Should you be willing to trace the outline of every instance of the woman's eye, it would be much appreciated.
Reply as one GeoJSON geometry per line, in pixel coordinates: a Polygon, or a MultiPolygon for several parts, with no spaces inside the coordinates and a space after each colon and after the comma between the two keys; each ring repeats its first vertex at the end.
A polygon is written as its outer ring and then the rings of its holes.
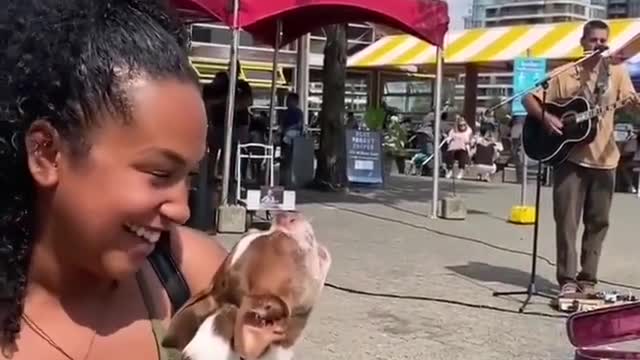
{"type": "Polygon", "coordinates": [[[150,174],[156,177],[161,178],[166,178],[170,177],[170,173],[165,171],[151,171],[150,174]]]}

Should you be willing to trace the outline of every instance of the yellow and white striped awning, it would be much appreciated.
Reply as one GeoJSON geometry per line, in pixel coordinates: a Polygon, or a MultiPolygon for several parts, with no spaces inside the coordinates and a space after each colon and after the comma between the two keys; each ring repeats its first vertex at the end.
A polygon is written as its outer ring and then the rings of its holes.
{"type": "MultiPolygon", "coordinates": [[[[445,63],[454,64],[505,62],[520,56],[540,57],[555,60],[568,60],[582,57],[582,50],[579,43],[584,22],[567,22],[563,23],[487,28],[480,28],[449,32],[445,37],[444,56],[445,63]]],[[[436,47],[409,35],[393,35],[384,37],[349,58],[348,67],[390,67],[431,64],[435,63],[436,47]]],[[[611,29],[609,43],[610,48],[614,52],[640,33],[640,19],[617,19],[607,21],[611,29]]]]}
{"type": "MultiPolygon", "coordinates": [[[[238,70],[239,78],[245,80],[254,88],[271,88],[271,79],[273,67],[271,63],[267,63],[246,61],[240,61],[240,67],[238,70]]],[[[203,57],[190,56],[190,61],[198,75],[201,84],[205,84],[210,83],[214,78],[216,73],[220,71],[228,71],[229,59],[219,59],[203,57]]],[[[284,74],[282,66],[277,66],[276,86],[280,88],[287,88],[287,80],[284,74]]]]}

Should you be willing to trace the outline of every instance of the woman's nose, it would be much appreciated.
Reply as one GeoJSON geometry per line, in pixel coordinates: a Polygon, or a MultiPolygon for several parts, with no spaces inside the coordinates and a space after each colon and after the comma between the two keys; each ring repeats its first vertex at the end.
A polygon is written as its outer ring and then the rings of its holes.
{"type": "Polygon", "coordinates": [[[160,211],[162,215],[172,222],[178,224],[185,224],[190,217],[190,210],[188,202],[188,191],[180,189],[180,191],[176,191],[174,195],[168,200],[162,204],[160,211]]]}

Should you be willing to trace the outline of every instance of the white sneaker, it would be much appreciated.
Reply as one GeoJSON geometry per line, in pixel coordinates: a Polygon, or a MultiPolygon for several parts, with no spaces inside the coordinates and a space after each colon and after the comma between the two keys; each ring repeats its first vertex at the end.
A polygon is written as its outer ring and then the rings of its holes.
{"type": "Polygon", "coordinates": [[[456,178],[457,179],[463,179],[464,175],[464,170],[461,170],[457,173],[456,178]]]}
{"type": "Polygon", "coordinates": [[[448,179],[450,179],[451,178],[453,174],[452,170],[447,170],[446,175],[445,173],[445,178],[448,179]]]}

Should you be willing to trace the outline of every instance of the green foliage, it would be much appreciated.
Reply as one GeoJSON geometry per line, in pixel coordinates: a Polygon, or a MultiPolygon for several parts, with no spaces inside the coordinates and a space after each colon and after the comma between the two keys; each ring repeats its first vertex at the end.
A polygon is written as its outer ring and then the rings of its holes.
{"type": "Polygon", "coordinates": [[[367,110],[364,116],[364,121],[368,128],[372,131],[378,131],[382,130],[384,122],[385,116],[386,115],[384,109],[377,107],[371,107],[367,109],[367,110]]]}
{"type": "Polygon", "coordinates": [[[634,125],[636,127],[640,127],[640,114],[637,113],[632,110],[622,109],[618,111],[617,111],[615,115],[615,122],[618,123],[626,123],[634,125]]]}
{"type": "Polygon", "coordinates": [[[406,151],[405,147],[407,142],[408,132],[397,119],[395,120],[391,120],[387,127],[387,131],[384,133],[383,146],[385,153],[395,156],[406,156],[406,151]]]}

